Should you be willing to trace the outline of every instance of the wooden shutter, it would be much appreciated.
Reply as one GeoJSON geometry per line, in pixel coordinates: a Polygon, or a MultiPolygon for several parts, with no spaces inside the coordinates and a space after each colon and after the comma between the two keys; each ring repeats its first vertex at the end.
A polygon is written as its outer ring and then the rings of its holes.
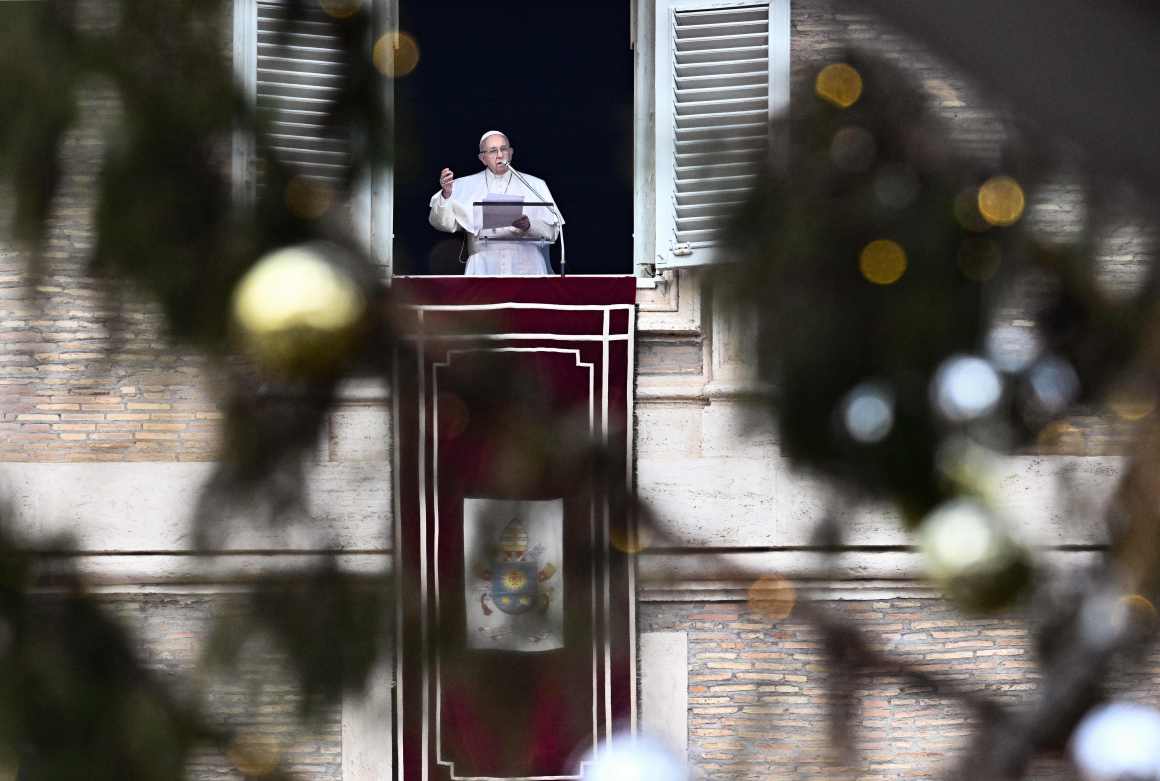
{"type": "MultiPolygon", "coordinates": [[[[279,160],[299,174],[317,180],[336,182],[342,175],[350,160],[350,139],[346,129],[328,127],[324,121],[345,79],[349,78],[349,69],[336,26],[337,22],[316,4],[306,3],[304,17],[291,21],[287,16],[284,3],[279,0],[257,0],[256,104],[270,122],[270,141],[279,160]]],[[[257,172],[259,187],[263,177],[260,168],[257,172]]]]}
{"type": "Polygon", "coordinates": [[[717,3],[670,0],[664,10],[658,9],[656,111],[657,216],[656,254],[658,267],[704,264],[717,260],[725,223],[732,210],[745,199],[768,155],[770,114],[783,108],[788,94],[788,5],[783,2],[717,3]],[[771,40],[776,54],[771,59],[771,40]]]}

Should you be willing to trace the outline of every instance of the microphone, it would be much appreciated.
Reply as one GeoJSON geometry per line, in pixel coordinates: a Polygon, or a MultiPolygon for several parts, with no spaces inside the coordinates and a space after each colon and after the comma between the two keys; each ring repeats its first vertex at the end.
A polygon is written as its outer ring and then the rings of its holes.
{"type": "MultiPolygon", "coordinates": [[[[565,277],[566,259],[566,253],[564,241],[564,229],[563,218],[553,202],[552,204],[547,207],[556,217],[559,221],[561,252],[561,277],[565,277]]],[[[506,163],[510,172],[516,176],[532,193],[542,201],[549,202],[521,173],[512,167],[510,161],[506,163]]]]}

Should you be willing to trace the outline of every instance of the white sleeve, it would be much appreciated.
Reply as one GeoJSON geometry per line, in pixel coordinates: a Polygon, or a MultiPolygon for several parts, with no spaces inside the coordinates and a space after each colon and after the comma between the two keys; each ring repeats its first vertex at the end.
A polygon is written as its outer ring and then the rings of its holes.
{"type": "Polygon", "coordinates": [[[454,232],[462,230],[469,234],[474,234],[478,232],[474,225],[473,208],[470,204],[471,199],[468,186],[458,187],[460,179],[453,186],[452,198],[446,200],[442,196],[442,191],[435,193],[431,198],[429,204],[430,209],[429,218],[430,224],[437,229],[446,232],[454,232]]]}
{"type": "Polygon", "coordinates": [[[441,191],[433,195],[430,201],[429,223],[435,228],[441,231],[452,233],[456,231],[459,227],[455,219],[453,199],[444,199],[441,191]]]}
{"type": "Polygon", "coordinates": [[[529,218],[530,227],[526,235],[533,236],[553,242],[558,238],[559,230],[559,225],[555,220],[554,214],[552,217],[552,223],[538,218],[529,218]]]}
{"type": "MultiPolygon", "coordinates": [[[[535,207],[529,216],[531,224],[528,234],[553,242],[557,240],[563,220],[557,203],[554,213],[550,207],[535,207]]],[[[545,181],[534,178],[533,182],[545,201],[556,203],[545,181]]]]}

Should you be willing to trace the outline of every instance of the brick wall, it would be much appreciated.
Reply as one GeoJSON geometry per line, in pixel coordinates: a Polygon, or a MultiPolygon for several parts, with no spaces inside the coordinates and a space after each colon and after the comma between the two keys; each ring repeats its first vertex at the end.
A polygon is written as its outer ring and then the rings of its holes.
{"type": "Polygon", "coordinates": [[[48,271],[33,289],[23,272],[21,256],[6,252],[0,262],[0,461],[154,460],[209,459],[215,454],[219,414],[208,391],[201,359],[174,351],[160,334],[159,319],[143,307],[129,316],[115,344],[94,282],[81,272],[82,258],[59,249],[59,235],[50,239],[48,271]]]}
{"type": "MultiPolygon", "coordinates": [[[[877,779],[944,777],[976,728],[971,715],[959,703],[936,696],[931,689],[895,677],[862,675],[856,680],[851,725],[859,758],[846,768],[834,752],[828,724],[831,695],[827,685],[829,667],[814,627],[794,617],[776,621],[739,603],[651,604],[641,606],[641,631],[686,631],[689,651],[689,761],[706,779],[751,779],[844,778],[877,779]]],[[[1032,699],[1040,679],[1022,616],[966,617],[940,599],[893,599],[880,601],[824,602],[821,607],[847,617],[863,630],[874,647],[929,673],[1013,707],[1032,699]]],[[[1120,697],[1160,704],[1160,648],[1146,658],[1121,670],[1111,686],[1120,697]]],[[[1067,759],[1056,756],[1037,760],[1030,779],[1073,778],[1067,759]]]]}
{"type": "MultiPolygon", "coordinates": [[[[1005,125],[1006,113],[992,101],[984,100],[979,90],[960,74],[935,57],[920,43],[893,30],[880,22],[874,15],[835,8],[829,0],[797,0],[791,6],[791,66],[794,83],[812,89],[813,77],[821,67],[840,58],[843,52],[852,48],[883,59],[906,71],[929,94],[931,108],[946,120],[955,146],[962,152],[984,164],[997,164],[999,147],[1006,137],[1005,125]]],[[[794,100],[812,100],[812,93],[792,95],[794,100]]]]}
{"type": "MultiPolygon", "coordinates": [[[[94,186],[107,133],[114,133],[120,104],[110,87],[93,82],[82,94],[78,124],[69,134],[64,148],[62,183],[53,207],[43,256],[43,274],[38,278],[29,277],[27,256],[0,232],[0,461],[77,461],[208,460],[216,453],[218,417],[203,359],[176,349],[166,340],[159,311],[128,290],[115,290],[126,307],[118,313],[102,284],[85,272],[94,243],[94,186]]],[[[86,2],[82,6],[84,24],[97,32],[111,25],[115,3],[86,2]]],[[[0,192],[0,218],[5,224],[11,211],[11,193],[0,192]]]]}
{"type": "MultiPolygon", "coordinates": [[[[242,781],[245,777],[237,765],[276,756],[299,778],[311,781],[325,781],[342,778],[341,706],[327,708],[315,723],[302,723],[297,714],[302,700],[279,656],[257,644],[246,657],[237,676],[214,678],[207,691],[206,708],[215,718],[241,736],[245,750],[232,755],[212,750],[201,751],[191,758],[187,774],[190,781],[242,781]]],[[[214,616],[236,605],[237,597],[229,595],[150,594],[146,595],[108,595],[103,604],[129,627],[136,639],[138,654],[162,677],[178,684],[178,691],[189,688],[180,684],[192,674],[214,616]]]]}

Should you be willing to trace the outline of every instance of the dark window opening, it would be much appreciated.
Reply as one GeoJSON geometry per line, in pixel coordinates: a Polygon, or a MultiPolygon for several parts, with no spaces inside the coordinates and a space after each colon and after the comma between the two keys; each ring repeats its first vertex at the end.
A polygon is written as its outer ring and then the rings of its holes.
{"type": "MultiPolygon", "coordinates": [[[[516,168],[546,180],[566,220],[567,269],[569,274],[632,274],[633,173],[633,59],[629,44],[629,0],[502,0],[472,5],[463,0],[401,0],[401,28],[417,40],[420,61],[414,71],[396,82],[394,269],[395,274],[462,274],[459,237],[437,231],[427,221],[429,199],[438,189],[439,170],[449,166],[460,177],[483,169],[477,157],[479,135],[497,128],[509,134],[516,168]]],[[[552,266],[559,271],[559,242],[552,249],[552,266]]]]}

